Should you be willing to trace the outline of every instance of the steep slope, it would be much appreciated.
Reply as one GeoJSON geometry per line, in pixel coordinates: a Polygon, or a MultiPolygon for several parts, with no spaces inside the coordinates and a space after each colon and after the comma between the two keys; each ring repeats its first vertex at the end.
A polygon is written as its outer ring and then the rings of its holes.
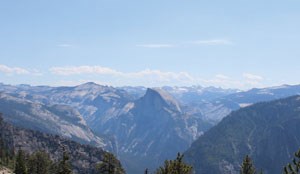
{"type": "MultiPolygon", "coordinates": [[[[174,97],[180,103],[182,111],[188,115],[193,115],[197,117],[200,121],[205,122],[210,122],[211,125],[218,123],[221,119],[227,115],[233,110],[239,109],[239,105],[228,101],[223,98],[240,92],[240,90],[234,89],[225,89],[213,87],[204,87],[198,86],[184,87],[180,87],[164,86],[159,88],[157,88],[166,91],[174,97]],[[220,103],[220,100],[225,101],[220,103]]],[[[142,97],[146,92],[146,88],[142,87],[123,87],[119,89],[123,89],[130,94],[136,97],[142,97]]]]}
{"type": "Polygon", "coordinates": [[[266,103],[258,103],[234,112],[225,118],[216,126],[211,129],[198,139],[185,154],[186,160],[194,166],[197,174],[201,174],[238,173],[239,165],[242,161],[243,157],[248,154],[252,157],[258,169],[263,169],[265,174],[276,174],[282,173],[282,167],[288,162],[290,162],[294,152],[300,147],[300,96],[296,96],[266,103]]]}
{"type": "MultiPolygon", "coordinates": [[[[192,86],[190,87],[177,87],[165,86],[160,89],[167,91],[182,104],[181,108],[186,114],[191,115],[202,115],[201,119],[209,122],[212,124],[216,124],[233,111],[253,104],[258,102],[269,101],[273,100],[287,97],[300,94],[300,85],[281,85],[283,86],[278,86],[259,89],[255,88],[247,91],[242,91],[235,89],[226,89],[211,87],[192,86]]],[[[124,87],[123,89],[129,93],[132,93],[133,95],[140,96],[145,93],[146,89],[141,87],[124,87]]]]}
{"type": "Polygon", "coordinates": [[[60,104],[68,105],[78,110],[87,122],[87,124],[92,123],[100,116],[105,115],[112,115],[116,114],[116,110],[123,107],[127,103],[132,100],[133,97],[128,94],[125,90],[117,89],[112,87],[99,85],[91,82],[77,86],[73,87],[57,87],[41,86],[19,85],[18,86],[4,85],[5,84],[0,85],[0,91],[7,93],[18,98],[23,98],[29,100],[33,102],[39,102],[47,105],[60,104]]]}
{"type": "Polygon", "coordinates": [[[4,119],[9,122],[21,127],[32,129],[48,133],[59,135],[83,143],[90,144],[101,147],[109,146],[111,145],[105,143],[102,139],[95,135],[93,133],[87,126],[85,121],[82,117],[79,112],[66,105],[46,105],[39,103],[35,103],[25,99],[20,99],[4,93],[0,93],[0,112],[4,114],[4,119]]]}
{"type": "Polygon", "coordinates": [[[166,159],[174,158],[177,152],[183,151],[189,147],[190,143],[198,137],[202,133],[196,128],[200,127],[194,117],[185,115],[181,110],[180,106],[176,100],[171,95],[160,89],[148,89],[144,96],[134,102],[129,103],[124,107],[119,115],[108,119],[104,118],[101,122],[97,123],[98,127],[96,131],[102,132],[113,135],[115,136],[119,146],[121,159],[130,159],[134,161],[134,164],[129,164],[133,161],[125,161],[124,165],[127,167],[129,173],[135,173],[142,172],[146,167],[153,168],[162,163],[166,159]]]}
{"type": "MultiPolygon", "coordinates": [[[[132,97],[123,90],[107,86],[103,86],[90,82],[78,86],[72,87],[58,87],[40,86],[20,85],[14,86],[10,85],[0,84],[0,91],[4,94],[8,95],[17,99],[22,100],[40,105],[52,107],[55,106],[62,106],[67,107],[77,114],[70,114],[74,116],[72,117],[77,117],[80,112],[80,119],[84,120],[86,123],[85,127],[93,128],[99,126],[97,125],[93,126],[95,122],[97,123],[100,118],[105,117],[111,117],[117,115],[122,108],[130,101],[132,101],[132,97]]],[[[104,133],[98,131],[96,136],[94,130],[93,132],[91,132],[95,135],[88,135],[89,139],[97,142],[96,145],[99,144],[98,136],[101,136],[107,146],[104,148],[117,152],[114,141],[111,137],[107,137],[104,133]],[[92,138],[91,136],[95,137],[96,139],[92,138]]],[[[64,131],[64,134],[74,134],[75,129],[70,125],[69,129],[64,131]]],[[[61,113],[63,114],[58,114],[58,117],[64,117],[65,113],[61,113]]],[[[79,140],[73,136],[72,140],[79,140]]],[[[37,124],[30,124],[30,126],[39,125],[37,124]]],[[[52,126],[52,122],[50,122],[48,126],[52,126]]],[[[62,111],[65,112],[71,112],[69,111],[62,111]]]]}
{"type": "MultiPolygon", "coordinates": [[[[28,153],[32,153],[36,151],[41,150],[46,151],[54,161],[59,161],[62,157],[63,149],[66,149],[69,153],[71,163],[75,173],[83,174],[87,173],[91,174],[95,173],[95,165],[102,161],[103,157],[107,152],[104,151],[100,148],[93,147],[88,145],[82,145],[73,141],[66,139],[62,138],[58,136],[47,134],[36,131],[21,128],[13,126],[11,124],[4,122],[0,115],[0,138],[2,143],[3,141],[5,146],[16,152],[20,148],[28,153]]],[[[119,162],[117,165],[121,165],[119,162]]]]}
{"type": "MultiPolygon", "coordinates": [[[[143,87],[128,87],[116,88],[98,85],[94,83],[88,83],[73,87],[58,87],[19,85],[18,86],[0,85],[0,90],[4,94],[26,102],[33,103],[32,107],[43,106],[38,112],[43,114],[42,110],[46,110],[57,116],[61,120],[69,122],[69,126],[62,128],[56,128],[53,130],[61,130],[65,136],[71,136],[74,141],[79,139],[75,138],[81,136],[76,128],[87,130],[88,126],[92,131],[88,130],[89,133],[83,133],[84,141],[95,143],[98,136],[109,135],[109,139],[115,140],[116,144],[112,144],[107,140],[102,140],[106,145],[113,146],[116,153],[122,155],[122,160],[134,159],[139,163],[143,163],[148,165],[129,165],[133,161],[128,160],[127,166],[137,166],[141,168],[154,166],[167,158],[173,158],[177,151],[183,151],[204,132],[216,124],[223,118],[233,111],[260,101],[267,101],[284,97],[300,93],[300,86],[284,86],[239,92],[236,90],[216,88],[188,87],[165,87],[152,89],[152,91],[143,87]],[[164,136],[169,138],[163,138],[160,144],[155,140],[164,136]],[[176,147],[168,147],[177,143],[176,147]],[[163,149],[169,149],[162,153],[163,149]],[[148,158],[149,154],[155,154],[148,158]]],[[[38,125],[31,122],[31,127],[38,125]]],[[[38,130],[43,131],[40,126],[38,130]]],[[[59,120],[54,123],[61,123],[59,120]]],[[[33,115],[30,111],[28,115],[33,115]]],[[[82,138],[79,141],[83,143],[82,138]]],[[[53,124],[49,124],[48,128],[53,124]]],[[[49,133],[57,133],[53,131],[49,133]]]]}

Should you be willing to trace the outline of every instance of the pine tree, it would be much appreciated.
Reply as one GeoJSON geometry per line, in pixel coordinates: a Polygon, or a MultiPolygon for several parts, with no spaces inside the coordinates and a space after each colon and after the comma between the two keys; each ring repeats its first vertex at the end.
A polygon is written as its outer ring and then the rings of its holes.
{"type": "Polygon", "coordinates": [[[50,155],[43,151],[39,151],[37,152],[36,152],[29,157],[28,164],[28,172],[31,174],[50,174],[50,168],[52,164],[52,162],[49,156],[50,155]]]}
{"type": "MultiPolygon", "coordinates": [[[[9,168],[13,169],[15,167],[14,160],[14,156],[15,156],[14,152],[14,148],[12,147],[9,148],[7,144],[6,144],[4,139],[3,138],[4,136],[2,131],[0,131],[0,166],[2,165],[9,168]]],[[[0,127],[2,127],[4,123],[3,120],[3,116],[1,112],[0,115],[0,127]]]]}
{"type": "Polygon", "coordinates": [[[19,149],[16,157],[15,171],[13,172],[16,174],[27,174],[26,160],[25,156],[25,152],[23,150],[19,149]]]}
{"type": "Polygon", "coordinates": [[[256,172],[256,170],[251,159],[247,154],[245,158],[243,161],[241,168],[240,174],[255,174],[256,172]]]}
{"type": "Polygon", "coordinates": [[[125,174],[125,172],[121,165],[117,159],[113,154],[109,153],[105,153],[103,157],[103,158],[102,162],[97,165],[96,168],[98,173],[101,174],[125,174]]]}
{"type": "Polygon", "coordinates": [[[63,157],[63,158],[59,163],[57,167],[57,169],[56,173],[59,174],[72,174],[72,171],[71,166],[69,161],[70,159],[68,154],[66,150],[64,148],[63,157]]]}
{"type": "Polygon", "coordinates": [[[300,148],[299,151],[295,153],[295,159],[294,157],[293,162],[292,164],[288,164],[288,165],[284,167],[284,174],[300,174],[300,148]]]}
{"type": "MultiPolygon", "coordinates": [[[[0,166],[4,165],[6,156],[6,150],[2,137],[1,133],[0,136],[0,166]]],[[[0,114],[0,126],[1,126],[3,121],[2,114],[1,112],[0,114]]]]}
{"type": "Polygon", "coordinates": [[[159,168],[156,172],[156,174],[191,174],[192,172],[192,167],[188,165],[183,162],[183,158],[184,156],[179,153],[178,152],[177,157],[175,160],[166,160],[163,167],[159,167],[159,168]]]}
{"type": "Polygon", "coordinates": [[[4,165],[6,156],[6,150],[4,145],[4,141],[3,143],[1,136],[0,139],[0,165],[4,165]]]}

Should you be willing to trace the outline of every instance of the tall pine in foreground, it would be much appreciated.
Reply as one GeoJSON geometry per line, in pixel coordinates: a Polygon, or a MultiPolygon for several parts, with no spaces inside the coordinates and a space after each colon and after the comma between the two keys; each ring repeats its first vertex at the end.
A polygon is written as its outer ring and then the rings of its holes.
{"type": "Polygon", "coordinates": [[[247,154],[245,158],[243,161],[242,166],[241,164],[241,169],[240,174],[255,174],[256,172],[256,170],[251,159],[247,154]]]}
{"type": "Polygon", "coordinates": [[[192,174],[192,167],[189,165],[183,162],[183,158],[184,156],[178,152],[177,157],[175,160],[166,160],[163,166],[158,169],[157,168],[156,174],[192,174]]]}
{"type": "Polygon", "coordinates": [[[15,169],[14,173],[17,174],[27,174],[26,160],[25,153],[23,150],[19,149],[16,157],[15,168],[15,169]]]}
{"type": "Polygon", "coordinates": [[[294,157],[293,162],[284,167],[284,174],[300,174],[300,148],[299,151],[295,153],[295,159],[294,157]]]}
{"type": "Polygon", "coordinates": [[[72,169],[70,163],[69,159],[70,160],[68,153],[64,147],[63,158],[59,163],[56,170],[56,174],[72,174],[72,169]]]}
{"type": "MultiPolygon", "coordinates": [[[[14,159],[15,153],[14,155],[14,150],[12,147],[11,150],[5,142],[4,143],[3,137],[5,136],[1,130],[0,133],[0,167],[3,166],[9,167],[10,168],[14,168],[14,159]]],[[[0,113],[0,127],[4,126],[3,125],[3,120],[2,113],[0,113]]]]}
{"type": "Polygon", "coordinates": [[[97,164],[96,168],[98,173],[101,174],[125,174],[125,170],[120,166],[119,162],[115,156],[113,154],[109,153],[105,153],[103,157],[103,159],[101,163],[97,164]],[[118,167],[119,166],[121,167],[118,167]]]}

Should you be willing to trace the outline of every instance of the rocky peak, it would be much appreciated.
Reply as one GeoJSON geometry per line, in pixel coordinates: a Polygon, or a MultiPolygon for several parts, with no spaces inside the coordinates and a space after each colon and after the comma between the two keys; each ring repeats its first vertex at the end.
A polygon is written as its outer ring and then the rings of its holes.
{"type": "Polygon", "coordinates": [[[100,85],[93,82],[88,82],[83,84],[82,84],[75,87],[76,90],[100,90],[104,88],[105,86],[100,85]]]}
{"type": "Polygon", "coordinates": [[[173,111],[180,112],[181,112],[180,106],[177,100],[167,92],[164,90],[157,88],[148,88],[145,95],[140,99],[142,102],[148,106],[154,106],[155,109],[160,109],[166,107],[173,110],[173,111]]]}

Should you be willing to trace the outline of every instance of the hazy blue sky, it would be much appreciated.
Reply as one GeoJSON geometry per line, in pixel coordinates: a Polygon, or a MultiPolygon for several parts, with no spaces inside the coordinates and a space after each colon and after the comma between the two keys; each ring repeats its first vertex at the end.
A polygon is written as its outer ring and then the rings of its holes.
{"type": "Polygon", "coordinates": [[[185,86],[194,85],[230,87],[246,89],[253,87],[260,87],[284,84],[300,84],[300,0],[177,0],[28,0],[24,1],[2,0],[0,4],[0,78],[2,83],[17,84],[24,83],[36,85],[73,85],[89,81],[116,86],[129,85],[138,85],[153,86],[172,85],[185,86]]]}

